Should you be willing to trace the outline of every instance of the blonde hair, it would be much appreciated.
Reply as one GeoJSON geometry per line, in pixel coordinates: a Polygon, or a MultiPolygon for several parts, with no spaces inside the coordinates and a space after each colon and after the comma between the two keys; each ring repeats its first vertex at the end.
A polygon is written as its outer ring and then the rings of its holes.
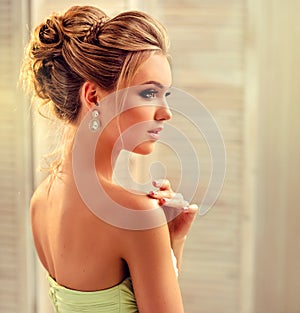
{"type": "Polygon", "coordinates": [[[145,13],[136,11],[123,12],[110,20],[102,10],[92,6],[73,6],[63,14],[54,14],[49,17],[45,21],[35,28],[27,50],[21,73],[22,79],[33,94],[43,100],[43,104],[50,104],[55,114],[58,118],[67,122],[72,122],[76,120],[81,107],[79,92],[81,87],[85,81],[93,81],[106,91],[113,91],[128,85],[139,67],[150,55],[157,51],[167,56],[169,44],[165,29],[160,23],[145,13]]]}

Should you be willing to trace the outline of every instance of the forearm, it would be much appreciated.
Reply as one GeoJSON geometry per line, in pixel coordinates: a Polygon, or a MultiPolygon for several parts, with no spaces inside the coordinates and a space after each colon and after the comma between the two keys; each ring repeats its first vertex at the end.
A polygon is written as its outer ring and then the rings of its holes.
{"type": "Polygon", "coordinates": [[[181,270],[182,260],[183,251],[186,238],[186,235],[184,238],[180,239],[178,239],[171,241],[171,246],[177,262],[178,273],[180,273],[181,270]]]}

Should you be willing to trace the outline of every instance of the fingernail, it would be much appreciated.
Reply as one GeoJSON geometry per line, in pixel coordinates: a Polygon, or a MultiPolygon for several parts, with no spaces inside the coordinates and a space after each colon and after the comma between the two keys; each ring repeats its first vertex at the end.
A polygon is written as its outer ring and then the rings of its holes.
{"type": "Polygon", "coordinates": [[[159,199],[159,205],[162,205],[166,203],[166,201],[163,197],[162,199],[159,199]]]}
{"type": "Polygon", "coordinates": [[[148,194],[151,196],[157,196],[157,191],[150,191],[148,194]]]}

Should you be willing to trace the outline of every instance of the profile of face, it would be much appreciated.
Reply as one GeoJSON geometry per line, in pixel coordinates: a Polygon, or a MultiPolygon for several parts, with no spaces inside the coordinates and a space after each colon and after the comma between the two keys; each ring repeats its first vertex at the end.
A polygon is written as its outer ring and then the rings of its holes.
{"type": "MultiPolygon", "coordinates": [[[[122,90],[116,96],[116,98],[122,99],[117,105],[117,115],[115,111],[114,114],[118,116],[111,120],[107,128],[107,135],[111,144],[118,149],[123,149],[144,155],[152,152],[156,142],[160,137],[160,132],[163,131],[164,122],[170,119],[172,115],[167,103],[166,98],[170,93],[170,88],[172,80],[170,65],[166,56],[159,54],[155,54],[150,57],[140,66],[129,87],[122,90]]],[[[108,101],[106,106],[103,102],[101,113],[104,124],[108,117],[112,115],[111,108],[112,110],[111,101],[108,101]]]]}

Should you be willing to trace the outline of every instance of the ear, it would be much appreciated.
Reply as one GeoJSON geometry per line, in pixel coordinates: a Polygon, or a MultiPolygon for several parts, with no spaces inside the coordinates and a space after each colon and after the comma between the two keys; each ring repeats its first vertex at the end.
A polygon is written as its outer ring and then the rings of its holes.
{"type": "Polygon", "coordinates": [[[86,106],[88,110],[91,110],[92,107],[95,106],[101,97],[100,93],[100,88],[96,83],[88,81],[87,81],[82,85],[81,92],[81,96],[82,104],[86,106]]]}

